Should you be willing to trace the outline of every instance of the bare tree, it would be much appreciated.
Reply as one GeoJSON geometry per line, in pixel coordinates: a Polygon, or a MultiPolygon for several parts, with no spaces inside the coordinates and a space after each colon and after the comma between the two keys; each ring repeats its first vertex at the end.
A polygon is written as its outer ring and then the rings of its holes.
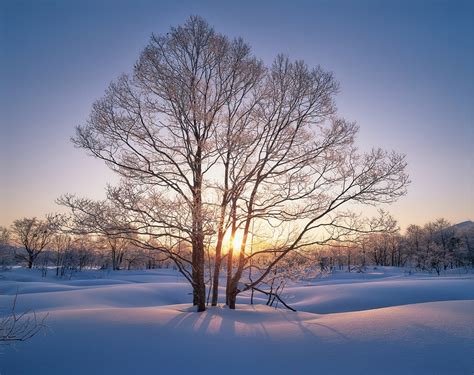
{"type": "Polygon", "coordinates": [[[124,237],[132,234],[134,244],[146,250],[157,250],[173,261],[193,287],[193,302],[201,312],[205,309],[205,243],[213,243],[215,251],[212,284],[212,305],[217,303],[224,238],[231,233],[227,251],[227,303],[234,309],[243,273],[259,256],[271,254],[274,260],[243,289],[257,288],[279,262],[291,252],[347,237],[352,233],[376,229],[376,225],[363,225],[354,214],[341,210],[351,203],[366,204],[390,203],[403,194],[408,180],[404,172],[405,162],[403,156],[378,150],[362,154],[353,145],[358,126],[335,116],[334,96],[339,88],[332,74],[319,67],[311,69],[304,63],[279,55],[269,68],[251,54],[249,46],[240,39],[231,40],[217,33],[200,17],[192,17],[182,26],[172,28],[166,35],[153,37],[139,58],[132,75],[124,75],[110,85],[104,97],[95,103],[87,124],[78,127],[73,142],[104,162],[122,177],[120,186],[108,188],[106,201],[97,202],[66,195],[60,202],[72,209],[75,224],[90,226],[89,232],[124,237]],[[256,222],[261,229],[260,237],[278,227],[279,239],[253,253],[248,253],[249,232],[256,222]],[[237,232],[242,232],[242,242],[234,248],[237,232]],[[327,235],[318,239],[315,233],[322,230],[327,235]]]}
{"type": "Polygon", "coordinates": [[[216,127],[223,115],[225,104],[244,93],[248,81],[253,79],[254,72],[261,64],[251,56],[249,47],[240,39],[231,41],[223,35],[218,34],[200,17],[191,17],[184,25],[172,29],[165,35],[152,37],[135,67],[133,75],[120,77],[118,81],[110,85],[105,97],[95,103],[88,124],[78,128],[74,143],[106,162],[115,171],[125,178],[148,190],[149,195],[162,194],[163,202],[179,202],[179,207],[185,212],[178,212],[165,218],[153,218],[149,220],[170,228],[180,225],[185,239],[191,243],[192,253],[190,281],[194,291],[194,302],[200,311],[205,309],[204,260],[204,220],[203,183],[204,177],[216,162],[215,147],[211,146],[216,127]],[[183,222],[181,218],[182,214],[190,216],[183,222]]]}
{"type": "Polygon", "coordinates": [[[109,268],[115,271],[121,269],[124,258],[127,252],[128,247],[130,246],[130,242],[126,234],[117,234],[109,232],[100,236],[96,237],[95,245],[99,250],[109,254],[108,260],[109,268]]]}
{"type": "Polygon", "coordinates": [[[10,234],[7,228],[2,226],[0,226],[0,246],[7,246],[9,242],[10,238],[10,234]]]}
{"type": "MultiPolygon", "coordinates": [[[[358,153],[354,145],[354,139],[358,129],[356,125],[331,116],[334,111],[332,97],[337,88],[331,76],[320,69],[310,70],[301,62],[292,62],[280,55],[275,61],[265,82],[265,95],[255,114],[255,129],[252,134],[253,146],[244,161],[248,171],[240,181],[241,187],[234,206],[238,213],[234,215],[231,236],[232,242],[238,229],[243,232],[236,272],[228,279],[227,290],[229,307],[234,308],[236,295],[241,291],[238,287],[243,271],[251,258],[267,252],[280,254],[265,272],[245,289],[257,286],[278,262],[290,252],[316,244],[322,244],[345,237],[353,233],[374,230],[375,226],[369,225],[364,229],[355,215],[343,209],[351,204],[375,205],[379,203],[390,203],[404,194],[408,179],[404,171],[406,164],[402,155],[375,150],[365,154],[358,153]],[[269,227],[286,227],[286,233],[290,234],[285,241],[251,255],[246,254],[247,239],[251,225],[254,220],[266,222],[269,227]],[[317,231],[324,233],[317,239],[312,235],[317,231]],[[302,224],[301,229],[295,229],[297,223],[302,224]]],[[[231,272],[233,256],[229,256],[227,273],[231,272]]]]}
{"type": "Polygon", "coordinates": [[[0,344],[11,344],[17,342],[25,341],[31,338],[41,331],[45,326],[44,322],[48,315],[46,314],[39,318],[34,311],[28,311],[18,314],[16,311],[16,305],[18,294],[16,294],[13,301],[11,310],[3,317],[0,316],[0,344]]]}
{"type": "Polygon", "coordinates": [[[53,216],[49,216],[44,220],[39,220],[36,218],[25,218],[14,221],[11,229],[14,241],[20,246],[21,246],[26,250],[26,254],[16,254],[17,257],[26,261],[27,261],[28,268],[32,268],[35,260],[50,242],[53,237],[55,229],[57,226],[57,217],[53,216]]]}
{"type": "Polygon", "coordinates": [[[56,253],[56,258],[55,262],[56,268],[56,276],[59,276],[61,267],[63,266],[66,253],[71,247],[72,239],[69,235],[60,233],[56,233],[53,237],[51,241],[51,245],[56,253]]]}
{"type": "Polygon", "coordinates": [[[13,250],[10,244],[10,231],[5,227],[0,226],[0,267],[7,267],[13,260],[13,250]]]}

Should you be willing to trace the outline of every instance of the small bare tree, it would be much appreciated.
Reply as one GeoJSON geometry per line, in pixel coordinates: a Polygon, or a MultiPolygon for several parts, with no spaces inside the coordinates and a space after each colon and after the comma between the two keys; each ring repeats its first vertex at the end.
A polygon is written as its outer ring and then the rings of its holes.
{"type": "Polygon", "coordinates": [[[66,234],[58,233],[54,235],[51,241],[51,245],[55,252],[56,257],[55,261],[56,271],[56,276],[59,276],[60,270],[64,263],[64,259],[67,251],[71,249],[72,237],[66,234]]]}
{"type": "Polygon", "coordinates": [[[8,229],[2,226],[0,226],[0,246],[4,247],[8,245],[9,243],[10,237],[10,233],[8,229]]]}
{"type": "Polygon", "coordinates": [[[39,220],[36,218],[25,218],[14,221],[11,229],[13,236],[13,240],[20,246],[26,250],[26,254],[15,254],[18,258],[26,261],[28,268],[32,268],[34,262],[39,255],[50,243],[57,227],[57,223],[58,217],[54,216],[49,216],[44,220],[39,220]]]}
{"type": "Polygon", "coordinates": [[[31,338],[41,331],[45,326],[44,322],[48,315],[46,314],[39,318],[34,311],[28,311],[18,314],[16,311],[16,305],[18,294],[16,294],[13,301],[11,310],[3,317],[0,316],[0,344],[11,344],[17,342],[25,341],[31,338]]]}
{"type": "Polygon", "coordinates": [[[4,227],[0,226],[0,268],[4,268],[9,266],[12,263],[13,259],[13,250],[10,244],[10,233],[8,229],[4,227]]]}

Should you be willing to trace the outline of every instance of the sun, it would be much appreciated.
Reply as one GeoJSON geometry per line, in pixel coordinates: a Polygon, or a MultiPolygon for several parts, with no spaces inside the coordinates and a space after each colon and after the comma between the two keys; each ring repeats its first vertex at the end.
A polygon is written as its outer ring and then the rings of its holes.
{"type": "Polygon", "coordinates": [[[243,232],[240,230],[237,231],[233,239],[231,239],[231,232],[232,231],[228,230],[224,238],[224,251],[229,251],[229,250],[232,244],[234,254],[235,253],[237,253],[241,251],[241,245],[243,236],[243,232]]]}
{"type": "Polygon", "coordinates": [[[232,242],[233,244],[234,252],[240,252],[241,248],[242,240],[243,236],[242,233],[243,232],[237,231],[232,242]]]}

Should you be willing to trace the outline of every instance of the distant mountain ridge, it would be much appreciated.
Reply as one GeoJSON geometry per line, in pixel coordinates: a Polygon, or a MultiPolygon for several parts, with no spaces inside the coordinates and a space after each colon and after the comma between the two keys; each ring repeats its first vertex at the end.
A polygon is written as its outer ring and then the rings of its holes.
{"type": "Polygon", "coordinates": [[[468,230],[472,228],[474,228],[474,222],[470,220],[468,220],[456,224],[451,227],[452,228],[456,230],[468,230]]]}

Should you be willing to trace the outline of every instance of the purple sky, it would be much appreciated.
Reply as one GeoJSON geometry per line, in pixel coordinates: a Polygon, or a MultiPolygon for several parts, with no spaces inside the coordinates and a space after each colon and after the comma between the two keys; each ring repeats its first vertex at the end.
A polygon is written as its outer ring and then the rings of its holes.
{"type": "Polygon", "coordinates": [[[84,123],[94,100],[102,95],[109,82],[123,72],[129,72],[152,33],[164,33],[173,25],[181,24],[191,13],[203,16],[220,32],[231,36],[242,36],[253,48],[255,54],[268,62],[279,52],[334,72],[343,89],[337,98],[340,114],[350,120],[356,120],[361,129],[358,141],[362,149],[377,146],[406,153],[412,182],[407,196],[389,208],[403,227],[410,223],[422,224],[439,216],[455,222],[474,218],[474,3],[470,1],[404,1],[400,2],[366,1],[238,1],[234,2],[210,1],[25,1],[2,0],[0,6],[0,225],[8,226],[14,219],[26,216],[41,216],[61,209],[53,202],[63,193],[73,193],[94,198],[102,198],[105,184],[115,179],[105,165],[73,147],[69,140],[76,125],[84,123]]]}

